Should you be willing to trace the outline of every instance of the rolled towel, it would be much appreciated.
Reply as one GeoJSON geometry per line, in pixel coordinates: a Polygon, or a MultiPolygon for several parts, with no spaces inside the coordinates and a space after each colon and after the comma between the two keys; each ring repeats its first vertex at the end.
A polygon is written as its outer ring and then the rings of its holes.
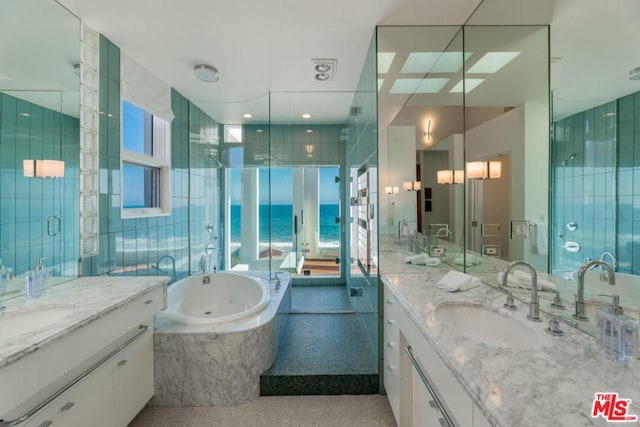
{"type": "MultiPolygon", "coordinates": [[[[532,282],[531,274],[527,272],[516,270],[512,270],[509,275],[507,285],[524,289],[531,289],[531,280],[532,282]]],[[[542,279],[538,276],[537,282],[539,290],[553,292],[557,290],[556,284],[548,280],[542,279]]],[[[503,281],[503,276],[504,272],[502,271],[497,274],[496,279],[501,285],[503,281]]]]}
{"type": "Polygon", "coordinates": [[[431,257],[427,259],[425,263],[426,266],[435,267],[440,266],[441,262],[442,261],[438,258],[431,258],[431,257]]]}
{"type": "Polygon", "coordinates": [[[461,272],[453,270],[450,270],[444,277],[438,281],[437,286],[439,288],[447,290],[449,292],[453,292],[464,291],[476,287],[480,285],[480,280],[477,278],[461,272]]]}
{"type": "Polygon", "coordinates": [[[422,258],[424,254],[421,254],[417,255],[411,255],[404,258],[404,262],[407,263],[411,263],[415,260],[418,260],[422,258]]]}

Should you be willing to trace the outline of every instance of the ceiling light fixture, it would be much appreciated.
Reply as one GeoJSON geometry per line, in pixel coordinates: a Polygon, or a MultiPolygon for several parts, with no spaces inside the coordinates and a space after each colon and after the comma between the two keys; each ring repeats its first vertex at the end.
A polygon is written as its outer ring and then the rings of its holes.
{"type": "Polygon", "coordinates": [[[640,80],[640,67],[636,67],[629,72],[629,79],[632,80],[640,80]]]}
{"type": "Polygon", "coordinates": [[[194,75],[200,80],[206,82],[217,82],[220,76],[218,69],[212,66],[205,64],[199,64],[193,67],[194,75]]]}
{"type": "Polygon", "coordinates": [[[313,133],[313,130],[311,129],[306,129],[305,132],[309,134],[313,133]]]}
{"type": "Polygon", "coordinates": [[[312,57],[311,61],[313,65],[314,78],[319,81],[329,81],[333,80],[337,65],[337,59],[313,59],[312,57]]]}
{"type": "Polygon", "coordinates": [[[253,114],[249,113],[244,113],[242,116],[243,118],[248,119],[252,119],[254,117],[253,114]]]}
{"type": "Polygon", "coordinates": [[[309,119],[313,116],[309,113],[305,113],[301,114],[301,116],[303,119],[309,119]]]}

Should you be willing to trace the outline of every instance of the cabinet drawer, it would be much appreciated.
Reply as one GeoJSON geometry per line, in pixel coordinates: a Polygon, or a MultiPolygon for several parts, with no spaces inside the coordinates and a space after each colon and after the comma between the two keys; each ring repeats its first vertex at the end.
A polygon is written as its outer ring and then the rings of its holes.
{"type": "Polygon", "coordinates": [[[145,405],[154,394],[153,332],[150,328],[147,332],[115,356],[112,362],[113,376],[113,390],[116,425],[121,426],[127,425],[145,405]]]}
{"type": "Polygon", "coordinates": [[[439,394],[448,413],[455,420],[456,425],[465,426],[473,426],[473,401],[466,391],[445,363],[444,363],[435,349],[421,333],[415,324],[411,323],[407,320],[407,330],[403,330],[409,343],[413,348],[414,356],[423,369],[430,382],[439,394]]]}
{"type": "Polygon", "coordinates": [[[97,427],[110,427],[114,426],[112,399],[112,388],[111,365],[107,363],[51,402],[23,426],[28,427],[84,427],[88,426],[97,427]]]}
{"type": "Polygon", "coordinates": [[[153,317],[154,314],[164,309],[165,303],[165,292],[164,287],[158,287],[142,295],[130,302],[127,306],[127,319],[129,327],[133,327],[140,324],[153,317]]]}

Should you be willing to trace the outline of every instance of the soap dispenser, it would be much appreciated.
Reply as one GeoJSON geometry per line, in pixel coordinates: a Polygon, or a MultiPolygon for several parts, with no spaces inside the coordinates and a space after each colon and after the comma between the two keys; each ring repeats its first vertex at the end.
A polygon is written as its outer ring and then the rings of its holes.
{"type": "Polygon", "coordinates": [[[606,356],[620,366],[629,366],[635,356],[637,351],[638,329],[638,320],[625,315],[622,308],[619,303],[619,295],[604,295],[612,297],[612,305],[605,309],[598,310],[597,315],[597,324],[599,328],[600,338],[600,345],[604,350],[606,356]]]}
{"type": "Polygon", "coordinates": [[[2,260],[0,258],[0,295],[3,294],[7,292],[7,288],[8,282],[12,280],[13,278],[13,273],[11,268],[6,267],[2,264],[2,260]]]}

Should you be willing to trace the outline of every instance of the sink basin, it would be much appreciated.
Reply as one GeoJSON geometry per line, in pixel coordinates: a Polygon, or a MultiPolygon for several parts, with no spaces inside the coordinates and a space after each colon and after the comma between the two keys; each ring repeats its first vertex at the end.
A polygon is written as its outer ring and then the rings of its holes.
{"type": "Polygon", "coordinates": [[[508,317],[496,311],[479,306],[456,304],[443,304],[435,308],[433,319],[433,325],[436,330],[442,330],[448,328],[454,328],[467,337],[490,345],[523,349],[528,349],[543,346],[545,337],[542,324],[529,325],[518,319],[508,317]]]}
{"type": "Polygon", "coordinates": [[[73,307],[61,305],[59,306],[51,306],[24,308],[10,311],[0,312],[0,341],[10,339],[19,335],[27,333],[49,325],[58,321],[64,318],[73,312],[73,307]]]}

